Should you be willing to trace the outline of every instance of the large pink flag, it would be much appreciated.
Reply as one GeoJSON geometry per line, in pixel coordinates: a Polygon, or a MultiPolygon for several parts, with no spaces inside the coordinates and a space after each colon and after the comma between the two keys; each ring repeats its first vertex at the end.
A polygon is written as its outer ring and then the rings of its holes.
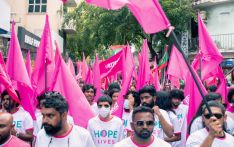
{"type": "Polygon", "coordinates": [[[93,69],[93,74],[94,72],[93,77],[93,84],[96,89],[96,95],[94,100],[97,101],[100,96],[102,95],[101,86],[102,86],[101,83],[100,67],[99,64],[100,62],[97,54],[96,57],[93,69]]]}
{"type": "Polygon", "coordinates": [[[19,100],[14,88],[13,89],[12,83],[10,79],[8,73],[7,75],[6,67],[4,61],[4,59],[2,55],[2,53],[0,50],[0,80],[1,92],[6,89],[9,94],[13,99],[14,100],[19,103],[21,103],[20,100],[19,100]]]}
{"type": "Polygon", "coordinates": [[[89,68],[86,78],[85,83],[88,84],[93,84],[93,72],[91,68],[89,68]]]}
{"type": "Polygon", "coordinates": [[[48,15],[46,15],[46,19],[44,28],[40,43],[40,44],[37,50],[37,54],[36,57],[34,70],[32,74],[32,81],[33,87],[34,85],[36,89],[36,93],[39,95],[47,89],[49,89],[50,86],[52,81],[52,75],[54,71],[55,66],[54,63],[53,50],[52,45],[52,41],[50,28],[48,15]],[[46,75],[45,73],[46,71],[46,75]]]}
{"type": "Polygon", "coordinates": [[[103,78],[109,76],[115,75],[120,71],[122,70],[122,57],[123,53],[122,55],[123,50],[120,51],[116,54],[112,56],[106,60],[100,63],[100,70],[101,78],[103,78]]]}
{"type": "Polygon", "coordinates": [[[33,96],[33,91],[31,83],[25,64],[22,54],[21,49],[19,44],[18,39],[15,33],[14,25],[14,21],[12,24],[11,37],[10,44],[8,52],[8,56],[6,66],[7,71],[12,81],[14,87],[19,91],[21,99],[21,104],[25,110],[27,110],[31,115],[35,120],[35,113],[34,115],[35,105],[34,107],[35,102],[33,96]]]}
{"type": "Polygon", "coordinates": [[[136,18],[146,33],[150,34],[152,33],[156,33],[166,29],[170,27],[170,23],[165,14],[158,0],[129,0],[129,4],[127,5],[130,10],[132,13],[136,18]]]}
{"type": "Polygon", "coordinates": [[[66,99],[68,103],[69,107],[69,114],[73,117],[75,124],[81,126],[85,128],[87,127],[88,120],[93,117],[94,117],[94,113],[93,113],[89,104],[85,96],[76,81],[65,62],[64,61],[61,56],[62,55],[58,55],[58,61],[56,62],[56,66],[54,74],[52,80],[53,82],[51,86],[51,90],[57,91],[61,93],[66,99]]]}
{"type": "Polygon", "coordinates": [[[27,54],[26,62],[25,63],[28,74],[30,79],[31,79],[31,75],[32,71],[31,66],[31,62],[30,49],[27,54]]]}
{"type": "MultiPolygon", "coordinates": [[[[170,56],[170,58],[167,69],[167,74],[171,76],[168,77],[176,77],[177,79],[181,79],[186,80],[187,75],[189,71],[189,70],[184,59],[182,55],[177,48],[173,45],[170,56]]],[[[174,84],[176,84],[175,82],[174,84]]]]}
{"type": "Polygon", "coordinates": [[[87,63],[86,60],[85,55],[83,52],[83,57],[82,66],[81,64],[82,71],[81,76],[82,74],[82,80],[85,81],[86,79],[86,78],[88,71],[89,68],[87,63]]]}
{"type": "Polygon", "coordinates": [[[199,53],[196,57],[193,62],[193,66],[196,71],[198,68],[199,70],[200,66],[199,62],[201,61],[201,74],[202,78],[200,79],[204,80],[215,74],[214,71],[217,71],[218,68],[220,63],[222,62],[223,58],[222,54],[219,51],[217,47],[209,34],[203,21],[200,15],[198,15],[198,19],[199,37],[199,53]],[[213,73],[213,74],[210,73],[214,72],[213,73]]]}
{"type": "Polygon", "coordinates": [[[220,82],[220,83],[216,91],[216,92],[221,94],[222,96],[223,102],[227,104],[228,104],[227,95],[228,91],[227,93],[227,85],[225,76],[221,67],[219,67],[217,73],[217,77],[219,78],[220,82]]]}
{"type": "Polygon", "coordinates": [[[86,0],[86,3],[100,7],[107,9],[109,9],[114,10],[119,9],[126,5],[128,2],[128,0],[86,0]]]}
{"type": "MultiPolygon", "coordinates": [[[[189,99],[189,106],[187,120],[187,124],[189,124],[196,113],[197,110],[202,100],[202,96],[201,96],[200,92],[199,92],[195,82],[191,75],[191,73],[189,73],[186,79],[184,92],[185,96],[189,99]]],[[[195,75],[197,82],[198,80],[199,85],[202,90],[203,94],[205,95],[207,92],[200,79],[194,69],[192,68],[193,71],[195,75]]]]}
{"type": "Polygon", "coordinates": [[[137,85],[136,87],[138,91],[140,89],[149,83],[151,71],[150,70],[149,56],[148,49],[149,51],[148,47],[147,40],[144,40],[143,46],[142,47],[140,63],[138,72],[137,85]]]}
{"type": "Polygon", "coordinates": [[[67,63],[70,70],[73,76],[75,77],[75,71],[73,63],[73,62],[69,57],[68,62],[69,63],[67,63]]]}

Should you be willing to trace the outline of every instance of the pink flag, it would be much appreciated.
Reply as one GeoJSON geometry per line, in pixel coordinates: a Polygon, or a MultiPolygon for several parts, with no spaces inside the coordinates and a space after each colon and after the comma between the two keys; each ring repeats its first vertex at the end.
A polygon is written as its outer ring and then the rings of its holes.
{"type": "Polygon", "coordinates": [[[136,18],[144,30],[147,34],[156,33],[166,29],[170,27],[170,23],[165,14],[158,1],[159,0],[129,0],[128,8],[129,8],[132,13],[136,18]]]}
{"type": "Polygon", "coordinates": [[[34,70],[32,74],[32,83],[36,88],[36,93],[39,95],[47,89],[49,89],[50,86],[52,81],[52,76],[55,67],[54,62],[52,43],[51,33],[50,28],[48,15],[46,15],[46,19],[43,33],[41,39],[39,47],[37,50],[37,54],[36,57],[34,70]],[[45,74],[46,71],[46,76],[45,74]]]}
{"type": "Polygon", "coordinates": [[[198,19],[199,37],[199,53],[196,57],[193,63],[194,69],[196,69],[196,70],[200,68],[200,64],[199,63],[201,58],[201,71],[202,78],[200,79],[204,80],[215,74],[216,73],[211,74],[212,72],[217,71],[216,69],[218,68],[220,63],[222,62],[223,58],[222,54],[219,51],[217,47],[214,42],[210,36],[200,15],[198,15],[198,19]]]}
{"type": "MultiPolygon", "coordinates": [[[[195,82],[190,73],[189,73],[186,79],[185,87],[184,92],[185,96],[189,98],[189,106],[187,120],[187,124],[191,124],[190,123],[192,119],[196,113],[197,110],[202,100],[202,96],[201,96],[200,92],[199,92],[195,82]]],[[[193,68],[192,69],[195,74],[195,76],[204,95],[207,93],[205,88],[202,83],[200,79],[193,68]]]]}
{"type": "Polygon", "coordinates": [[[113,56],[112,56],[106,60],[100,63],[100,70],[101,78],[107,77],[108,76],[115,75],[120,71],[122,70],[122,54],[123,50],[120,51],[116,54],[113,56]]]}
{"type": "Polygon", "coordinates": [[[147,40],[145,39],[142,47],[140,63],[138,73],[137,84],[136,89],[138,90],[140,89],[149,83],[150,77],[150,72],[151,74],[150,67],[149,59],[148,54],[149,56],[148,49],[149,51],[148,47],[147,40]]]}
{"type": "Polygon", "coordinates": [[[93,80],[94,78],[93,84],[96,89],[96,93],[95,100],[96,102],[101,95],[102,95],[101,86],[102,86],[101,83],[100,67],[99,65],[100,61],[99,60],[98,55],[96,55],[95,63],[94,64],[93,73],[96,73],[94,74],[93,75],[93,80]]]}
{"type": "Polygon", "coordinates": [[[25,63],[28,74],[30,79],[31,79],[31,75],[32,71],[31,66],[31,61],[30,50],[29,50],[27,55],[26,62],[25,63]]]}
{"type": "Polygon", "coordinates": [[[128,2],[128,0],[86,0],[86,3],[100,7],[107,9],[109,9],[114,10],[119,9],[126,5],[128,2]]]}
{"type": "Polygon", "coordinates": [[[10,79],[7,73],[6,74],[6,69],[4,61],[1,50],[0,52],[0,78],[1,92],[6,89],[9,94],[12,98],[14,100],[19,103],[21,103],[20,100],[19,100],[14,88],[13,87],[10,79]]]}
{"type": "Polygon", "coordinates": [[[167,73],[168,75],[176,77],[179,79],[181,79],[185,80],[189,71],[189,70],[184,59],[182,55],[177,48],[173,45],[170,56],[170,59],[168,64],[167,73]]]}
{"type": "Polygon", "coordinates": [[[85,128],[87,127],[88,120],[93,117],[94,117],[94,113],[93,113],[89,104],[86,98],[76,81],[65,62],[63,60],[61,56],[62,55],[58,55],[58,60],[56,63],[55,71],[52,80],[53,82],[51,86],[51,90],[57,91],[61,93],[66,99],[68,103],[69,107],[69,114],[73,117],[75,124],[81,126],[85,128]]]}
{"type": "Polygon", "coordinates": [[[81,67],[82,69],[81,68],[82,72],[81,74],[82,76],[82,80],[85,81],[88,71],[89,68],[87,63],[86,60],[84,53],[83,54],[83,59],[81,67]]]}
{"type": "Polygon", "coordinates": [[[218,79],[219,77],[220,83],[216,91],[216,92],[221,94],[223,102],[226,104],[228,104],[227,93],[228,93],[227,90],[227,85],[225,76],[221,67],[218,67],[217,75],[218,79]]]}
{"type": "Polygon", "coordinates": [[[124,104],[124,96],[127,92],[129,89],[129,88],[131,81],[134,69],[134,65],[132,64],[131,66],[131,64],[127,67],[131,70],[129,70],[129,74],[125,75],[127,76],[126,79],[123,84],[119,95],[117,100],[118,108],[113,114],[113,115],[117,116],[122,119],[123,108],[124,104]]]}
{"type": "Polygon", "coordinates": [[[19,91],[21,99],[21,104],[25,110],[26,110],[30,113],[33,118],[34,119],[35,119],[35,115],[34,112],[35,108],[34,104],[35,102],[33,98],[33,91],[31,83],[25,64],[22,54],[20,46],[18,40],[17,36],[15,35],[14,24],[15,24],[13,21],[12,26],[11,37],[10,44],[8,52],[8,56],[6,66],[6,68],[10,78],[11,78],[14,87],[19,91]]]}
{"type": "Polygon", "coordinates": [[[93,72],[91,68],[89,68],[86,78],[85,83],[88,84],[93,84],[93,72]]]}
{"type": "Polygon", "coordinates": [[[69,63],[67,63],[70,70],[73,76],[75,77],[75,71],[73,63],[73,62],[69,57],[68,62],[69,63]]]}

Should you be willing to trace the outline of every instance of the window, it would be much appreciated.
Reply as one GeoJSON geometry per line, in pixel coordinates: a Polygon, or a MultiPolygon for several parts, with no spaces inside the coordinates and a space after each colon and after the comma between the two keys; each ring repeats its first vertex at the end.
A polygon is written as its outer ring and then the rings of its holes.
{"type": "Polygon", "coordinates": [[[47,0],[29,0],[29,4],[28,11],[30,13],[45,13],[47,10],[47,0]]]}

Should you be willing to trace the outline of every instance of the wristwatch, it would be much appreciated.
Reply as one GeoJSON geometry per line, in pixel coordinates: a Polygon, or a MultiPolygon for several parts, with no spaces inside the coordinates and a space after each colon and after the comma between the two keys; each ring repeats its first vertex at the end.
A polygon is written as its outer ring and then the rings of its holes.
{"type": "Polygon", "coordinates": [[[18,132],[16,132],[16,137],[20,138],[19,137],[20,133],[18,132]]]}

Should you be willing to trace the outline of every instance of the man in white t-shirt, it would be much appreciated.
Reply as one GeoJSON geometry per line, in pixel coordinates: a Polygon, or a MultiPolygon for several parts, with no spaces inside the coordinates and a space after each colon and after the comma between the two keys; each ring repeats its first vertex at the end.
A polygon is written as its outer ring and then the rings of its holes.
{"type": "Polygon", "coordinates": [[[86,98],[90,105],[92,110],[93,110],[94,114],[98,115],[97,110],[98,110],[97,105],[97,104],[98,103],[94,102],[94,98],[96,94],[96,89],[93,85],[89,84],[85,84],[82,88],[82,90],[86,98]]]}
{"type": "Polygon", "coordinates": [[[78,126],[69,124],[67,121],[68,107],[68,105],[66,101],[62,95],[57,92],[47,92],[45,95],[46,98],[41,111],[43,116],[43,120],[42,120],[44,128],[38,133],[36,140],[35,146],[38,147],[95,147],[95,146],[91,137],[91,136],[87,130],[78,126]]]}
{"type": "Polygon", "coordinates": [[[132,120],[131,125],[132,129],[134,132],[132,136],[125,139],[121,141],[114,145],[114,147],[141,147],[139,146],[146,147],[171,147],[171,145],[163,140],[158,138],[153,135],[154,128],[155,122],[154,113],[152,109],[144,106],[140,106],[136,108],[135,108],[132,114],[132,120]]]}
{"type": "Polygon", "coordinates": [[[209,113],[205,105],[202,108],[202,118],[205,125],[205,128],[199,130],[191,134],[188,138],[188,139],[186,143],[186,147],[233,147],[234,143],[234,137],[224,131],[224,124],[226,117],[225,111],[225,107],[220,103],[215,101],[209,101],[208,104],[209,108],[210,107],[212,114],[213,115],[209,114],[209,113]]]}
{"type": "MultiPolygon", "coordinates": [[[[4,109],[8,112],[12,114],[13,118],[13,122],[15,126],[12,130],[11,134],[21,139],[22,140],[29,142],[32,142],[33,140],[33,120],[30,114],[21,107],[19,105],[16,101],[13,100],[6,90],[2,92],[2,102],[4,109]]],[[[18,97],[20,100],[20,96],[17,90],[16,92],[18,97]]]]}
{"type": "MultiPolygon", "coordinates": [[[[155,116],[155,125],[153,133],[156,137],[158,137],[162,139],[167,136],[168,137],[172,137],[174,133],[172,125],[169,118],[168,114],[165,110],[159,109],[159,107],[154,104],[156,100],[156,91],[154,87],[149,85],[148,85],[139,90],[140,99],[141,101],[141,105],[144,106],[148,107],[154,110],[155,116]]],[[[129,122],[132,122],[132,111],[129,118],[129,122]]],[[[128,125],[127,128],[130,132],[131,128],[130,125],[129,127],[128,125]]]]}
{"type": "Polygon", "coordinates": [[[111,115],[111,108],[112,100],[109,96],[105,95],[100,97],[97,102],[98,107],[98,111],[99,115],[89,120],[88,124],[88,128],[87,128],[91,134],[93,140],[96,146],[97,147],[113,147],[114,144],[121,140],[123,133],[123,129],[122,120],[119,118],[115,116],[111,115]]]}
{"type": "Polygon", "coordinates": [[[181,132],[181,139],[180,141],[172,142],[172,146],[175,147],[184,147],[186,146],[186,142],[187,126],[187,122],[188,106],[185,105],[181,103],[184,99],[184,95],[183,91],[182,91],[178,89],[174,89],[170,91],[170,95],[172,106],[173,109],[179,121],[177,125],[176,123],[176,127],[179,128],[180,131],[178,132],[181,132]]]}

